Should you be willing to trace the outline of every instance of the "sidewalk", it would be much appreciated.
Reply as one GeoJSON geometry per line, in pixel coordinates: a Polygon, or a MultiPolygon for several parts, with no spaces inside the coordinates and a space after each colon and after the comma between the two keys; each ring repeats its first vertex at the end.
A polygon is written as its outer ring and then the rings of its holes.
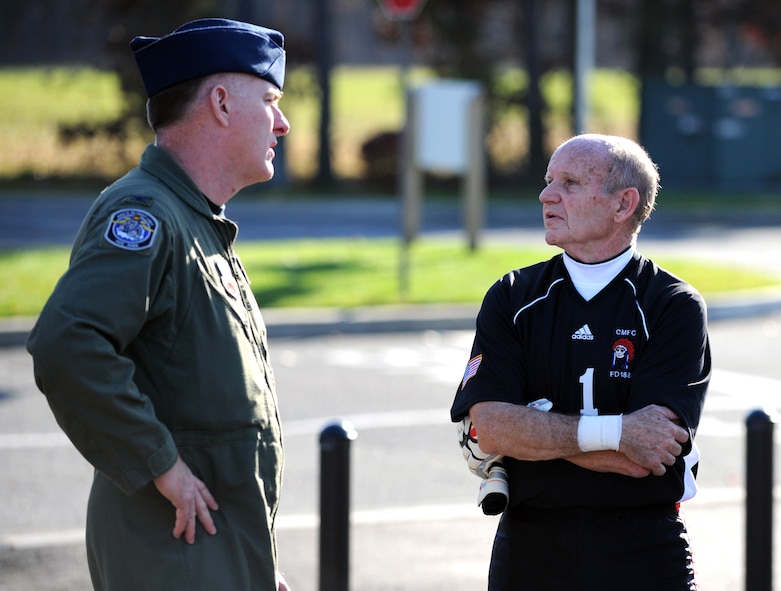
{"type": "MultiPolygon", "coordinates": [[[[349,309],[331,308],[267,308],[262,310],[270,338],[303,338],[338,333],[346,334],[456,330],[473,330],[480,302],[472,304],[438,304],[365,307],[349,309]]],[[[781,310],[781,289],[767,289],[733,294],[708,300],[708,314],[710,322],[763,315],[781,310]]],[[[0,347],[23,346],[29,332],[35,321],[35,317],[0,318],[0,347]]]]}
{"type": "MultiPolygon", "coordinates": [[[[755,213],[701,213],[665,211],[662,204],[643,227],[638,242],[638,249],[647,256],[671,255],[740,266],[748,266],[781,276],[781,198],[778,211],[755,213]]],[[[394,198],[322,198],[284,201],[275,198],[261,199],[241,195],[229,204],[227,212],[240,226],[239,240],[342,237],[360,235],[374,237],[398,236],[401,207],[394,198]]],[[[346,310],[332,309],[262,309],[271,337],[303,337],[337,332],[341,333],[472,329],[479,305],[462,305],[393,306],[346,310]]],[[[65,195],[35,194],[17,198],[0,191],[0,249],[60,244],[69,244],[94,196],[73,194],[65,195]]],[[[501,202],[488,204],[481,241],[540,245],[544,244],[538,204],[533,202],[501,202]]],[[[713,321],[781,311],[781,289],[768,289],[708,299],[709,317],[713,321]]],[[[433,202],[424,205],[421,241],[434,236],[462,236],[459,207],[456,203],[433,202]]],[[[32,325],[32,318],[0,319],[0,346],[20,345],[32,325]]]]}
{"type": "MultiPolygon", "coordinates": [[[[270,338],[303,338],[338,333],[346,334],[456,330],[473,330],[479,303],[471,304],[431,304],[416,306],[383,306],[348,309],[330,308],[269,308],[262,310],[270,338]]],[[[708,314],[711,322],[766,314],[781,310],[781,289],[770,289],[736,294],[708,301],[708,314]]],[[[0,347],[23,346],[36,318],[20,318],[0,319],[0,347]]]]}

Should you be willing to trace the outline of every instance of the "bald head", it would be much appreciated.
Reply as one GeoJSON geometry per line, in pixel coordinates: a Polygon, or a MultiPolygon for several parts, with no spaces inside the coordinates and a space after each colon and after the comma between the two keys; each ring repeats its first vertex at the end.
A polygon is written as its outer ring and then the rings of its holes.
{"type": "Polygon", "coordinates": [[[629,188],[636,187],[640,198],[634,217],[638,227],[648,218],[653,210],[658,192],[660,179],[657,166],[643,148],[632,140],[617,136],[594,134],[584,134],[573,137],[562,144],[556,150],[571,149],[588,156],[594,164],[594,172],[602,177],[603,193],[610,194],[629,188]]]}

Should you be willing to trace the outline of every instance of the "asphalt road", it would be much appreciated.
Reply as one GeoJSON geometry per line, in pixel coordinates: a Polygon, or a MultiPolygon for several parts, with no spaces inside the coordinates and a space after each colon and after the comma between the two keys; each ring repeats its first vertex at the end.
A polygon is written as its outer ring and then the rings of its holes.
{"type": "MultiPolygon", "coordinates": [[[[471,334],[439,322],[436,330],[413,330],[403,333],[336,334],[307,338],[272,337],[292,333],[270,328],[272,356],[277,373],[287,444],[286,482],[279,523],[282,566],[295,590],[317,590],[319,431],[330,419],[351,419],[359,434],[352,446],[351,588],[362,590],[464,591],[484,588],[495,518],[484,517],[474,505],[478,482],[464,467],[447,412],[468,353],[471,334]]],[[[86,499],[92,472],[60,432],[32,382],[29,356],[19,347],[0,348],[0,491],[0,591],[79,591],[89,589],[82,539],[86,499]]],[[[698,440],[703,456],[699,478],[702,489],[697,498],[685,505],[702,589],[713,591],[743,589],[743,487],[745,479],[744,419],[749,411],[760,406],[778,413],[781,399],[781,315],[776,305],[736,318],[728,306],[718,306],[711,325],[715,372],[698,440]]],[[[781,275],[781,211],[757,215],[732,213],[728,216],[656,213],[640,235],[640,250],[646,254],[674,254],[759,268],[781,275]]],[[[229,205],[228,215],[241,223],[240,240],[360,235],[397,235],[400,210],[394,200],[376,201],[322,199],[289,203],[275,199],[244,200],[240,197],[229,205]]],[[[0,195],[0,249],[69,243],[93,196],[0,195]]],[[[538,207],[501,204],[489,207],[485,239],[542,244],[538,207]]],[[[459,233],[459,212],[454,206],[430,203],[424,213],[424,230],[428,236],[459,233]]],[[[776,587],[781,589],[780,568],[776,566],[776,587]]]]}
{"type": "MultiPolygon", "coordinates": [[[[272,193],[240,193],[227,204],[226,215],[240,224],[240,240],[297,238],[342,237],[360,235],[373,237],[399,235],[402,212],[399,199],[392,196],[345,197],[330,195],[291,198],[272,193]]],[[[70,243],[96,194],[88,192],[62,192],[58,193],[0,190],[0,249],[70,243]]],[[[707,239],[716,235],[728,235],[746,229],[763,233],[766,229],[777,232],[781,225],[781,198],[777,208],[732,208],[722,211],[712,207],[700,209],[667,206],[663,193],[650,219],[645,223],[641,238],[671,242],[707,239]]],[[[502,239],[528,236],[527,231],[534,232],[533,236],[541,236],[542,222],[540,205],[535,201],[489,200],[486,207],[483,239],[498,234],[502,239]]],[[[462,215],[457,202],[427,199],[423,206],[421,232],[430,235],[457,232],[462,228],[462,215]]]]}
{"type": "MultiPolygon", "coordinates": [[[[465,470],[447,412],[468,354],[471,337],[470,331],[416,331],[404,333],[343,335],[272,339],[271,350],[276,371],[286,437],[287,459],[284,496],[280,514],[280,546],[282,566],[295,590],[314,591],[318,588],[319,431],[332,420],[350,420],[359,434],[351,449],[352,489],[351,588],[363,591],[398,590],[471,590],[484,588],[495,518],[484,517],[474,505],[478,481],[465,470]]],[[[19,347],[0,350],[0,489],[5,492],[0,516],[0,591],[44,590],[71,591],[89,589],[82,540],[85,509],[91,470],[61,435],[32,381],[29,356],[19,347]]],[[[715,322],[711,325],[715,365],[714,377],[698,439],[703,456],[699,476],[700,496],[686,505],[702,588],[711,591],[742,589],[743,549],[744,420],[749,411],[760,406],[777,413],[781,406],[781,313],[756,318],[715,322]]]]}

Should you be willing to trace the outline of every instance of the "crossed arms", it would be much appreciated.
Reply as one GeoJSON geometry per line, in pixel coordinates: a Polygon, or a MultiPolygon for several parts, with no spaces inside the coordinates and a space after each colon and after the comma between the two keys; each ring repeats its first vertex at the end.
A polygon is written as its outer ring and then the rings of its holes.
{"type": "Polygon", "coordinates": [[[503,402],[480,402],[471,407],[469,415],[480,437],[480,447],[484,452],[532,461],[541,460],[564,459],[589,470],[601,472],[612,472],[638,478],[653,474],[659,476],[665,474],[667,467],[673,465],[689,438],[689,432],[679,425],[678,417],[666,406],[650,405],[623,416],[621,437],[618,451],[602,451],[582,452],[578,444],[578,431],[579,417],[549,412],[542,412],[522,406],[503,402]]]}

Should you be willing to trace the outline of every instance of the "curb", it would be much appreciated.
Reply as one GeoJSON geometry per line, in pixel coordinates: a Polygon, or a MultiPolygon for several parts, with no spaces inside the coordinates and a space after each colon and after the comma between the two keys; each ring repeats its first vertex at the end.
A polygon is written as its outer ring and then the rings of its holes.
{"type": "Polygon", "coordinates": [[[474,328],[476,316],[479,310],[479,304],[463,304],[441,305],[432,304],[412,306],[377,306],[348,309],[325,308],[303,309],[269,309],[263,312],[270,338],[303,338],[336,334],[361,334],[422,331],[429,330],[468,330],[474,328]]]}
{"type": "Polygon", "coordinates": [[[0,319],[0,348],[17,347],[24,346],[28,335],[35,321],[35,318],[27,317],[14,317],[16,318],[0,319]]]}
{"type": "Polygon", "coordinates": [[[775,312],[781,310],[781,291],[777,288],[770,288],[719,296],[714,296],[707,301],[709,321],[715,321],[736,319],[754,317],[775,312]]]}
{"type": "MultiPolygon", "coordinates": [[[[479,304],[469,304],[363,307],[352,309],[324,308],[287,309],[283,308],[262,310],[269,338],[308,338],[338,334],[375,334],[397,332],[413,332],[429,330],[473,330],[479,304]]],[[[714,298],[708,302],[708,314],[710,322],[754,317],[775,312],[781,311],[781,291],[775,289],[748,293],[735,296],[714,298]]],[[[24,346],[27,337],[35,322],[35,317],[0,319],[0,348],[24,346]]]]}
{"type": "MultiPolygon", "coordinates": [[[[479,309],[479,304],[449,305],[384,306],[348,309],[330,308],[270,308],[262,311],[269,338],[307,338],[337,334],[362,334],[423,331],[428,330],[469,330],[474,328],[475,318],[479,309]]],[[[24,346],[29,333],[36,321],[36,317],[17,317],[8,319],[0,319],[0,348],[24,346]]]]}

